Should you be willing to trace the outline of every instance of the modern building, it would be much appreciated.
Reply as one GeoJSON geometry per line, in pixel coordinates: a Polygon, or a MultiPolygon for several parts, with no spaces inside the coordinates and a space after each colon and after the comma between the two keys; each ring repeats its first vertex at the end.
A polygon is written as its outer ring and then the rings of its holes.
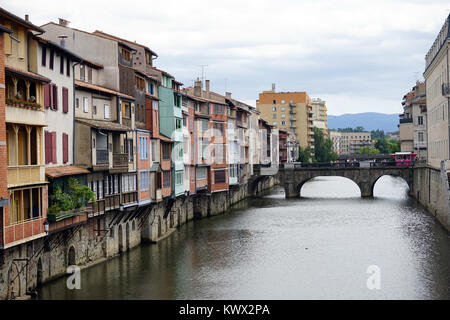
{"type": "Polygon", "coordinates": [[[400,116],[399,127],[401,147],[401,152],[412,152],[416,153],[418,159],[427,159],[427,110],[426,105],[425,82],[417,82],[410,92],[407,93],[403,98],[402,104],[404,111],[400,116]]]}
{"type": "Polygon", "coordinates": [[[313,126],[322,129],[324,136],[328,137],[327,116],[327,111],[326,102],[322,100],[319,98],[314,98],[316,99],[312,99],[311,103],[313,116],[313,126]]]}
{"type": "Polygon", "coordinates": [[[271,91],[264,91],[259,94],[259,98],[256,103],[258,111],[261,113],[261,118],[268,122],[270,125],[275,126],[280,129],[293,131],[300,146],[304,148],[308,146],[314,148],[314,134],[313,111],[310,96],[305,92],[276,92],[274,84],[271,91]]]}
{"type": "Polygon", "coordinates": [[[427,153],[428,164],[435,168],[440,168],[441,161],[450,159],[449,150],[449,122],[448,109],[450,105],[450,71],[449,67],[450,31],[450,14],[446,19],[437,37],[425,57],[425,69],[424,74],[426,90],[427,126],[427,136],[428,140],[427,153]]]}
{"type": "Polygon", "coordinates": [[[368,146],[368,147],[372,147],[371,132],[346,132],[330,131],[330,137],[333,143],[333,147],[335,152],[339,155],[348,155],[355,154],[359,153],[360,148],[368,146]]]}

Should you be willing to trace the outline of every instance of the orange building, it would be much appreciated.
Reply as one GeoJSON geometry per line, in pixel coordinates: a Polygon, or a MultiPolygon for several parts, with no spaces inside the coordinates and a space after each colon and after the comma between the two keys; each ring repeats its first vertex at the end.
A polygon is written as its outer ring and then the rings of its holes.
{"type": "Polygon", "coordinates": [[[305,92],[276,92],[274,85],[271,91],[264,91],[259,94],[259,98],[256,103],[262,119],[266,120],[269,124],[277,127],[280,129],[294,132],[301,147],[309,146],[314,147],[313,118],[313,114],[310,96],[305,92]]]}

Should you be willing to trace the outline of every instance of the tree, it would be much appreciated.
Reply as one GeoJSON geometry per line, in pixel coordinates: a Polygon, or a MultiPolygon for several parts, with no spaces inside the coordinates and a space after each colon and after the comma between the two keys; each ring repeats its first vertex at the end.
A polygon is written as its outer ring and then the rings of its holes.
{"type": "Polygon", "coordinates": [[[354,132],[364,132],[365,131],[363,126],[357,126],[354,130],[354,132]]]}
{"type": "Polygon", "coordinates": [[[390,153],[389,146],[389,142],[384,138],[380,138],[378,139],[377,139],[374,146],[381,152],[379,153],[386,154],[390,153]]]}
{"type": "Polygon", "coordinates": [[[337,153],[333,149],[333,144],[332,140],[324,137],[323,130],[314,126],[314,159],[318,162],[326,162],[335,161],[338,157],[337,153]]]}
{"type": "MultiPolygon", "coordinates": [[[[373,140],[376,140],[381,138],[385,138],[385,134],[384,130],[380,130],[378,129],[376,130],[372,130],[371,132],[371,136],[373,140]]],[[[381,150],[380,151],[383,153],[381,150]]]]}
{"type": "Polygon", "coordinates": [[[397,152],[401,151],[400,142],[399,140],[391,139],[389,140],[388,141],[388,152],[391,154],[397,152]]]}
{"type": "Polygon", "coordinates": [[[310,162],[311,159],[312,161],[312,150],[310,146],[305,147],[307,148],[301,148],[303,147],[299,146],[299,156],[297,161],[299,162],[306,163],[310,162]]]}
{"type": "Polygon", "coordinates": [[[359,154],[366,155],[375,155],[381,153],[379,152],[381,151],[376,148],[371,148],[368,146],[364,146],[359,149],[359,154]]]}

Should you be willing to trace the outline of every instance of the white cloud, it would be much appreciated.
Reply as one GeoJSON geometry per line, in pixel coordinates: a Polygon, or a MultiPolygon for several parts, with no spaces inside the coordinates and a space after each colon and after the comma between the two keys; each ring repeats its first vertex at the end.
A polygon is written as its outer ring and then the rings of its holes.
{"type": "Polygon", "coordinates": [[[288,91],[306,91],[312,96],[326,98],[331,115],[349,112],[376,111],[389,113],[401,111],[401,98],[412,86],[417,75],[423,72],[425,54],[433,42],[448,13],[448,1],[434,0],[429,1],[393,0],[368,1],[354,0],[273,0],[183,1],[167,0],[163,2],[128,0],[124,6],[122,2],[80,0],[63,4],[59,1],[42,0],[33,2],[22,0],[0,1],[3,7],[22,17],[28,13],[32,22],[39,25],[62,17],[70,20],[73,27],[89,31],[100,30],[148,45],[160,55],[155,65],[165,69],[187,85],[195,78],[201,76],[201,65],[207,64],[206,74],[211,80],[212,88],[222,93],[227,89],[233,92],[233,96],[253,105],[260,91],[270,88],[271,82],[276,82],[278,89],[288,91]]]}

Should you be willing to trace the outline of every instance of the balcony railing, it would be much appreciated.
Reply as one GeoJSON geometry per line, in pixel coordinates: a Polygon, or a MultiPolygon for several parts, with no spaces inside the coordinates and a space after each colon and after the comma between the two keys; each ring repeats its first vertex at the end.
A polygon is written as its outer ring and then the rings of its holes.
{"type": "Polygon", "coordinates": [[[105,150],[96,150],[96,163],[99,164],[108,164],[109,162],[109,152],[106,148],[105,150]]]}
{"type": "Polygon", "coordinates": [[[115,168],[128,167],[128,154],[126,153],[113,153],[113,165],[115,168]]]}
{"type": "Polygon", "coordinates": [[[7,171],[7,177],[8,187],[36,184],[45,182],[45,166],[41,165],[24,165],[22,166],[8,166],[7,171]]]}
{"type": "Polygon", "coordinates": [[[413,123],[413,118],[402,118],[404,119],[400,119],[400,124],[413,123]]]}
{"type": "Polygon", "coordinates": [[[414,143],[414,147],[417,148],[422,148],[427,147],[427,142],[423,141],[415,141],[414,143]]]}

